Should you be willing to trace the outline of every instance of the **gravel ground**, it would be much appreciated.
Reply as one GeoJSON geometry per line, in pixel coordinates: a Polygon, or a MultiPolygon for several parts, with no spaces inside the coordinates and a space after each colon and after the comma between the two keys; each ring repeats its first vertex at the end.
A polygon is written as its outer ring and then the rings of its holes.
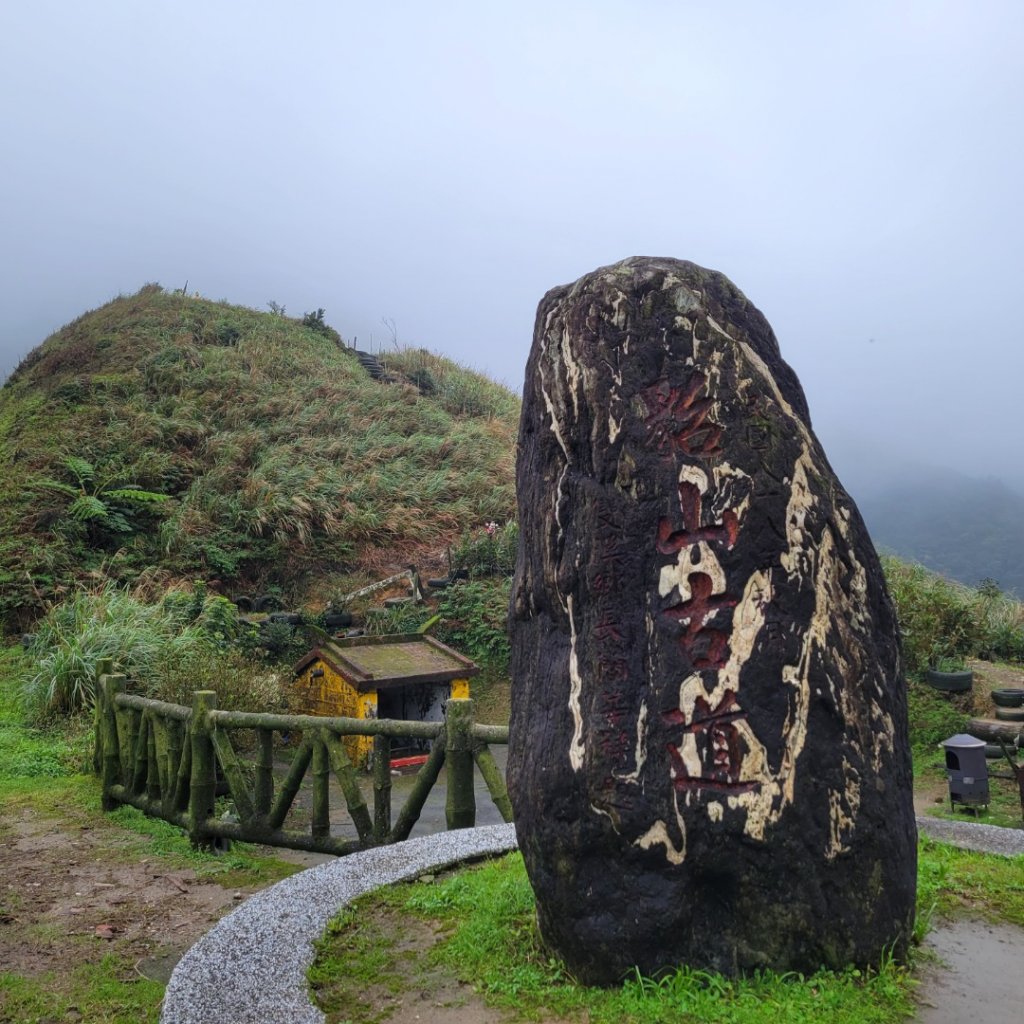
{"type": "Polygon", "coordinates": [[[221,921],[186,953],[175,969],[168,984],[161,1016],[161,1024],[276,1024],[322,1024],[325,1016],[309,1002],[306,971],[313,958],[313,943],[322,936],[328,922],[346,903],[380,886],[414,878],[465,861],[504,853],[516,847],[513,825],[498,825],[441,833],[353,854],[299,873],[255,895],[221,921]]]}
{"type": "MultiPolygon", "coordinates": [[[[170,978],[161,1017],[162,1024],[203,1024],[215,1020],[220,1024],[323,1024],[323,1014],[309,1002],[306,971],[313,958],[313,943],[321,937],[329,920],[344,904],[380,886],[410,879],[465,861],[506,852],[516,847],[513,825],[498,825],[436,834],[343,857],[297,874],[256,895],[226,917],[184,955],[170,978]]],[[[1024,831],[920,816],[917,821],[920,832],[959,847],[1009,856],[1024,854],[1024,831]]]]}

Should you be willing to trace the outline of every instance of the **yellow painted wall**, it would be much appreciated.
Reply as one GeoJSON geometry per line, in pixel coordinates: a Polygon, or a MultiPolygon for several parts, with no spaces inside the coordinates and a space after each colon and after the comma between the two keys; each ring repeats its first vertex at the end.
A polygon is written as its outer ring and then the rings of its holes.
{"type": "MultiPolygon", "coordinates": [[[[346,717],[360,719],[377,718],[378,700],[376,691],[361,692],[350,684],[328,664],[321,660],[315,660],[296,679],[295,684],[299,697],[299,709],[301,713],[330,717],[346,717]],[[323,675],[314,677],[313,671],[323,669],[323,675]]],[[[346,753],[353,763],[360,766],[366,764],[372,754],[373,737],[351,736],[342,738],[346,753]]],[[[450,685],[450,698],[455,699],[465,699],[470,697],[470,688],[468,679],[454,679],[450,685]]]]}
{"type": "MultiPolygon", "coordinates": [[[[297,677],[295,685],[299,695],[300,712],[308,714],[331,717],[346,717],[360,719],[377,718],[377,691],[361,693],[323,661],[317,660],[312,663],[297,677]],[[323,669],[323,675],[314,678],[313,671],[323,669]]],[[[363,765],[372,752],[374,738],[367,736],[349,736],[342,739],[347,755],[354,764],[363,765]]]]}

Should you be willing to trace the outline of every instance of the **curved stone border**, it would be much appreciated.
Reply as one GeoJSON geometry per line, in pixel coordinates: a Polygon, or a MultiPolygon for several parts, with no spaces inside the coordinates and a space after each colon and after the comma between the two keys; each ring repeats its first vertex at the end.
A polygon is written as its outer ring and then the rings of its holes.
{"type": "Polygon", "coordinates": [[[255,895],[226,917],[185,953],[169,980],[160,1020],[164,1024],[265,1024],[282,1021],[291,1024],[323,1024],[324,1015],[309,1002],[306,972],[314,957],[313,943],[323,936],[328,922],[345,904],[380,886],[406,880],[468,860],[500,854],[517,848],[513,824],[445,832],[364,851],[300,872],[255,895]]]}
{"type": "Polygon", "coordinates": [[[1013,829],[985,824],[922,816],[917,816],[918,830],[927,836],[964,849],[1006,856],[1024,855],[1024,830],[1013,829]]]}

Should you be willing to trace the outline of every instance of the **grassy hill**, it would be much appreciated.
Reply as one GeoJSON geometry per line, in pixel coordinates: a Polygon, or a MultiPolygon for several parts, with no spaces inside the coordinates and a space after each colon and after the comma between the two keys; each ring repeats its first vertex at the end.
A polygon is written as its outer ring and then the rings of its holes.
{"type": "Polygon", "coordinates": [[[389,355],[385,380],[375,380],[319,316],[303,321],[162,290],[148,284],[135,295],[118,298],[61,329],[25,358],[0,391],[0,624],[8,630],[26,627],[48,603],[81,581],[132,580],[147,572],[163,583],[178,579],[218,580],[224,592],[273,586],[290,598],[325,598],[337,578],[396,569],[437,551],[465,530],[486,520],[506,520],[514,514],[513,453],[520,401],[507,388],[419,349],[389,355]]]}

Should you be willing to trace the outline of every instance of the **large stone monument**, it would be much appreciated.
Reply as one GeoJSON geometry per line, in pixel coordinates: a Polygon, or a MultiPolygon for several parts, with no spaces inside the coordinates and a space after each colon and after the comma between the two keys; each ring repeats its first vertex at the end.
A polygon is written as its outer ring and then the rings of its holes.
{"type": "Polygon", "coordinates": [[[548,293],[540,304],[526,378],[517,471],[521,541],[511,609],[513,687],[509,777],[519,841],[535,893],[542,936],[580,979],[612,983],[637,966],[644,974],[682,963],[732,974],[766,966],[781,971],[878,962],[887,950],[903,953],[911,932],[916,878],[916,846],[904,688],[895,615],[876,555],[857,509],[834,475],[811,429],[805,397],[765,318],[724,276],[683,261],[635,258],[607,267],[548,293]]]}

